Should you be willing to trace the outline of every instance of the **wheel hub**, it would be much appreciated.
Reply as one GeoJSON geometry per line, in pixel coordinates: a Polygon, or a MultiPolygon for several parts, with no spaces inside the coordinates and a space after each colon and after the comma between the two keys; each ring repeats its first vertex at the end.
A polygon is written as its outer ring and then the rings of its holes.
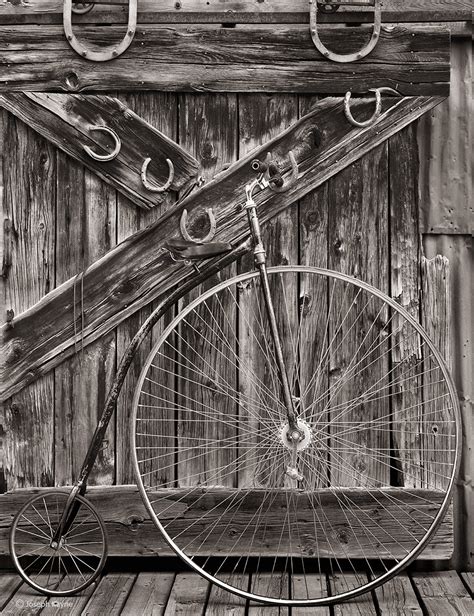
{"type": "Polygon", "coordinates": [[[311,428],[304,420],[298,419],[296,424],[297,430],[291,429],[288,423],[285,423],[282,427],[280,433],[280,440],[286,448],[292,451],[303,451],[310,445],[312,439],[311,428]]]}

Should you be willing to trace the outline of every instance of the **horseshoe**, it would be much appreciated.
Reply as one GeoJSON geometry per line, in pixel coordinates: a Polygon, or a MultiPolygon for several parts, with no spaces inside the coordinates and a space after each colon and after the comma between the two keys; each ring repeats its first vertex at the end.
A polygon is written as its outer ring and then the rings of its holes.
{"type": "MultiPolygon", "coordinates": [[[[89,50],[79,41],[73,32],[72,20],[73,6],[73,0],[64,0],[63,13],[63,25],[66,38],[70,46],[81,56],[86,59],[97,62],[102,62],[111,60],[118,57],[126,51],[132,42],[136,31],[137,21],[137,12],[138,0],[129,0],[129,7],[127,31],[123,39],[119,44],[102,48],[100,51],[89,50]]],[[[86,12],[82,10],[76,8],[76,12],[86,12]]]]}
{"type": "Polygon", "coordinates": [[[168,178],[165,184],[161,187],[156,185],[151,184],[147,178],[147,170],[151,160],[148,156],[143,163],[141,170],[141,179],[143,184],[145,188],[151,192],[157,193],[161,193],[166,191],[171,185],[174,179],[175,169],[174,171],[174,166],[171,160],[166,158],[167,165],[168,163],[169,173],[168,178]]]}
{"type": "Polygon", "coordinates": [[[317,0],[309,0],[310,6],[310,30],[312,39],[315,46],[322,55],[335,62],[343,63],[356,61],[365,57],[374,49],[380,37],[381,25],[381,0],[375,0],[374,11],[374,18],[373,31],[370,39],[367,45],[358,52],[349,54],[340,54],[330,51],[322,42],[318,33],[317,15],[318,13],[317,0]]]}
{"type": "Polygon", "coordinates": [[[114,139],[115,145],[114,150],[110,154],[102,155],[96,153],[87,145],[83,145],[83,148],[88,155],[95,160],[102,162],[106,162],[115,159],[118,155],[121,149],[121,141],[116,132],[109,128],[105,126],[98,126],[90,128],[90,132],[103,132],[109,135],[114,139]]]}
{"type": "Polygon", "coordinates": [[[357,121],[353,116],[351,112],[350,107],[351,91],[347,92],[344,99],[344,112],[347,119],[351,124],[357,127],[363,128],[364,127],[368,127],[374,124],[380,115],[382,108],[381,97],[381,93],[379,89],[374,89],[376,102],[376,107],[373,115],[368,120],[364,121],[357,121]]]}
{"type": "Polygon", "coordinates": [[[205,211],[209,219],[210,229],[208,233],[205,237],[198,239],[192,238],[189,233],[187,229],[188,217],[188,213],[186,209],[183,210],[182,215],[180,221],[180,230],[183,237],[187,241],[199,244],[209,242],[213,239],[216,233],[216,220],[212,208],[207,208],[205,211]]]}

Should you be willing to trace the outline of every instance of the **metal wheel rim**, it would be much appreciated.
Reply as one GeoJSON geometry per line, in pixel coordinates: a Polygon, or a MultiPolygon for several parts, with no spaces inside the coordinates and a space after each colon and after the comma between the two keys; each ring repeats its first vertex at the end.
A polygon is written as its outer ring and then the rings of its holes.
{"type": "Polygon", "coordinates": [[[181,311],[177,315],[163,332],[151,350],[140,374],[135,391],[132,408],[131,421],[132,456],[135,477],[143,502],[152,519],[173,551],[195,571],[212,583],[234,594],[249,600],[271,605],[301,607],[333,605],[362,595],[382,585],[394,577],[416,559],[436,532],[443,519],[452,497],[455,481],[459,471],[462,430],[459,403],[455,387],[445,361],[423,328],[403,307],[377,288],[351,276],[327,269],[305,266],[282,266],[268,268],[268,274],[289,272],[314,274],[346,282],[366,291],[384,302],[403,317],[416,331],[428,346],[438,363],[446,382],[453,405],[453,414],[456,422],[455,437],[455,451],[451,477],[444,498],[437,514],[426,534],[413,550],[395,566],[384,574],[355,589],[332,596],[303,600],[282,599],[260,596],[234,587],[215,577],[198,565],[176,545],[163,526],[149,501],[140,473],[136,452],[136,436],[135,431],[138,403],[142,383],[158,349],[179,321],[192,311],[199,303],[231,285],[240,283],[258,277],[258,272],[254,271],[235,276],[218,284],[200,295],[181,311]]]}

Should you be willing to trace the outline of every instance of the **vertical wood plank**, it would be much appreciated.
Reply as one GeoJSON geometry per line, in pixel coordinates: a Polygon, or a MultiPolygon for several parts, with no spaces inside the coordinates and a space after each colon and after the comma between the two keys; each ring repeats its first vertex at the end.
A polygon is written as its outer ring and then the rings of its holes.
{"type": "MultiPolygon", "coordinates": [[[[210,298],[206,307],[200,310],[200,316],[189,315],[180,332],[180,359],[185,365],[178,368],[180,386],[178,404],[182,406],[202,409],[209,418],[202,421],[187,421],[187,413],[178,413],[179,471],[179,485],[195,485],[200,482],[208,481],[212,485],[235,486],[235,449],[231,444],[235,437],[236,427],[234,420],[226,424],[222,421],[216,422],[212,420],[213,408],[218,409],[219,414],[236,415],[236,398],[222,392],[236,390],[235,348],[229,343],[235,330],[235,303],[229,294],[225,294],[220,302],[210,298]],[[206,378],[196,373],[196,369],[203,372],[215,386],[205,388],[206,378]],[[215,382],[216,372],[224,384],[215,382]],[[225,473],[216,473],[216,469],[225,469],[225,473]]],[[[238,152],[237,129],[237,95],[196,95],[186,94],[180,98],[180,144],[198,160],[201,166],[203,180],[208,181],[228,164],[236,160],[238,152]]],[[[211,278],[188,294],[181,303],[182,308],[204,291],[236,273],[234,264],[211,278]]],[[[190,221],[191,236],[199,237],[207,233],[207,222],[201,211],[200,216],[190,221]]]]}
{"type": "MultiPolygon", "coordinates": [[[[224,614],[227,616],[245,616],[246,612],[246,600],[242,597],[232,594],[216,585],[212,585],[206,610],[205,616],[220,616],[224,614]]],[[[246,588],[244,580],[248,580],[249,575],[235,573],[226,575],[219,576],[219,579],[229,584],[235,583],[237,587],[246,588]],[[233,581],[235,577],[238,577],[238,582],[233,581]]]]}
{"type": "MultiPolygon", "coordinates": [[[[308,422],[318,431],[327,434],[328,410],[320,411],[327,407],[328,398],[329,374],[325,360],[328,341],[327,337],[328,285],[324,279],[315,280],[313,276],[302,276],[300,281],[299,302],[301,329],[299,350],[300,358],[300,390],[301,404],[308,422]],[[313,344],[307,344],[309,339],[313,344]]],[[[328,223],[329,201],[329,183],[327,182],[300,201],[299,234],[299,262],[304,265],[326,268],[328,263],[328,223]]],[[[329,479],[327,468],[315,452],[314,448],[310,448],[306,454],[308,465],[315,470],[308,478],[311,488],[326,487],[329,479]]],[[[299,97],[300,116],[309,112],[313,104],[317,102],[318,97],[299,97]]]]}
{"type": "MultiPolygon", "coordinates": [[[[270,423],[284,421],[280,408],[272,408],[271,393],[275,399],[281,400],[281,391],[276,377],[266,364],[265,353],[272,353],[268,323],[262,297],[255,298],[255,285],[251,284],[241,289],[239,297],[239,350],[241,358],[254,378],[243,375],[239,382],[240,394],[255,408],[259,409],[260,417],[248,411],[249,404],[241,405],[241,425],[248,427],[248,434],[255,434],[255,442],[259,439],[258,432],[262,433],[262,426],[266,421],[270,423]],[[268,396],[263,392],[267,409],[263,408],[255,382],[260,382],[269,390],[268,396]],[[263,332],[251,332],[250,323],[260,321],[263,332]]],[[[298,118],[298,100],[296,95],[279,95],[252,94],[239,96],[240,157],[247,155],[250,151],[273,137],[293,123],[298,118]]],[[[261,230],[269,265],[284,265],[298,262],[298,205],[294,204],[275,218],[261,230]]],[[[275,300],[275,312],[280,329],[280,335],[286,364],[290,369],[296,365],[294,348],[296,333],[289,330],[289,320],[297,324],[298,296],[297,280],[294,276],[292,288],[281,289],[281,283],[272,289],[275,300]]],[[[258,464],[248,459],[239,473],[239,485],[262,485],[273,482],[288,483],[284,473],[283,458],[278,465],[263,446],[258,464]]],[[[254,269],[253,254],[242,259],[241,271],[254,269]]],[[[297,371],[288,372],[293,387],[297,387],[297,371]]]]}
{"type": "MultiPolygon", "coordinates": [[[[56,169],[54,148],[20,121],[2,111],[0,143],[2,163],[2,200],[5,243],[2,268],[6,317],[14,322],[14,315],[21,313],[50,291],[54,284],[55,194],[56,169]]],[[[20,487],[52,485],[54,480],[53,445],[54,375],[46,375],[7,401],[3,407],[1,420],[3,443],[0,465],[3,471],[2,490],[20,487]]]]}
{"type": "Polygon", "coordinates": [[[121,612],[127,598],[132,588],[136,578],[136,574],[126,573],[112,573],[102,577],[96,589],[83,611],[81,616],[95,616],[98,614],[106,614],[109,616],[118,616],[121,612]]]}
{"type": "MultiPolygon", "coordinates": [[[[254,573],[251,577],[251,592],[257,595],[271,597],[288,598],[289,594],[289,588],[288,590],[289,581],[287,573],[276,572],[272,573],[254,573]]],[[[286,616],[288,608],[258,604],[259,605],[250,603],[248,612],[248,616],[286,616]]]]}
{"type": "MultiPolygon", "coordinates": [[[[420,258],[418,211],[418,161],[415,128],[410,126],[395,134],[389,141],[390,199],[390,228],[391,296],[419,321],[420,306],[419,300],[420,278],[419,266],[420,258]]],[[[394,316],[392,323],[392,331],[399,333],[393,337],[391,357],[392,364],[391,377],[397,396],[392,396],[393,438],[392,445],[395,453],[399,458],[400,471],[392,483],[409,487],[424,487],[420,441],[415,423],[404,423],[404,409],[409,408],[416,412],[420,412],[422,379],[418,376],[420,371],[419,341],[416,336],[408,334],[406,327],[402,327],[399,318],[394,316]]]]}
{"type": "MultiPolygon", "coordinates": [[[[134,357],[117,403],[117,483],[131,483],[135,481],[131,462],[130,417],[133,396],[136,384],[143,365],[152,345],[162,330],[169,317],[165,317],[154,327],[150,336],[141,344],[134,357]]],[[[130,93],[118,97],[135,112],[170,138],[177,141],[177,97],[173,94],[150,92],[146,93],[130,93]]],[[[174,204],[176,198],[170,195],[159,205],[148,211],[141,209],[119,194],[117,216],[117,241],[120,242],[130,235],[155,221],[174,204]]],[[[152,304],[129,318],[117,328],[117,360],[119,361],[131,340],[153,308],[152,304]]],[[[149,478],[161,484],[173,480],[169,472],[169,464],[166,457],[161,460],[161,471],[152,466],[156,472],[149,478]]],[[[149,394],[167,398],[166,388],[170,383],[170,377],[160,373],[158,380],[166,387],[162,389],[158,384],[149,384],[149,394]]],[[[167,423],[172,437],[173,426],[167,423]]],[[[153,433],[150,425],[143,429],[153,433]]],[[[147,153],[143,151],[143,157],[146,158],[147,153]]],[[[155,409],[150,409],[150,413],[154,413],[155,409]]],[[[148,470],[143,468],[143,473],[148,470]]]]}
{"type": "MultiPolygon", "coordinates": [[[[386,144],[382,144],[329,181],[329,268],[364,280],[384,291],[388,291],[388,165],[386,144]]],[[[375,347],[381,323],[374,326],[371,318],[370,305],[366,307],[367,298],[357,301],[358,293],[357,289],[349,289],[347,294],[344,285],[337,284],[334,289],[329,289],[330,300],[329,337],[329,364],[330,386],[336,393],[331,393],[330,410],[344,401],[351,400],[388,373],[388,356],[370,357],[370,371],[361,364],[354,376],[353,364],[364,356],[368,350],[375,347]],[[350,374],[351,378],[344,384],[345,374],[350,374]]],[[[366,456],[363,451],[367,447],[374,450],[390,448],[387,432],[363,430],[348,432],[344,424],[362,422],[384,414],[378,410],[376,401],[362,404],[334,412],[340,420],[340,427],[334,427],[331,431],[333,442],[331,448],[335,453],[331,471],[331,481],[334,485],[345,486],[389,484],[390,475],[388,466],[380,462],[376,455],[366,456]],[[344,431],[344,439],[338,440],[337,431],[344,431]]]]}
{"type": "MultiPolygon", "coordinates": [[[[299,575],[295,573],[291,576],[291,598],[305,599],[309,597],[314,598],[319,596],[323,597],[327,596],[327,580],[325,574],[315,574],[299,575]]],[[[330,608],[327,606],[310,607],[312,616],[330,616],[330,608]]],[[[305,607],[294,607],[292,610],[292,616],[307,616],[309,609],[305,607]]]]}
{"type": "Polygon", "coordinates": [[[205,612],[205,608],[209,587],[209,582],[204,578],[196,573],[178,573],[173,584],[164,616],[202,616],[205,612]]]}
{"type": "MultiPolygon", "coordinates": [[[[70,307],[70,319],[75,325],[78,353],[55,369],[55,480],[57,485],[71,484],[77,478],[93,433],[96,427],[115,368],[115,337],[112,332],[81,350],[81,332],[83,323],[81,311],[81,275],[86,268],[112,248],[115,244],[116,192],[80,164],[58,150],[57,154],[58,180],[57,184],[56,281],[58,285],[73,276],[77,277],[76,282],[75,305],[70,307]]],[[[99,454],[89,480],[90,484],[103,484],[112,483],[114,476],[114,431],[111,425],[107,431],[104,447],[99,454]]]]}
{"type": "MultiPolygon", "coordinates": [[[[423,376],[424,415],[422,435],[425,481],[430,487],[443,490],[447,489],[452,468],[453,450],[455,443],[455,426],[450,402],[442,375],[431,353],[424,347],[423,376]]],[[[448,363],[452,362],[450,345],[451,335],[450,279],[449,260],[445,257],[439,255],[432,259],[421,258],[422,295],[421,302],[422,324],[431,340],[448,363]]]]}

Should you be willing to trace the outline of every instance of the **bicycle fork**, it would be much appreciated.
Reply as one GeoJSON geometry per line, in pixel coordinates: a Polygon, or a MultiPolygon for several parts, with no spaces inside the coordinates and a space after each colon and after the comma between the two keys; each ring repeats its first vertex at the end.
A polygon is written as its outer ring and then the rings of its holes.
{"type": "Polygon", "coordinates": [[[246,201],[245,208],[247,212],[248,221],[253,241],[253,251],[255,265],[259,272],[270,329],[271,337],[274,345],[277,368],[281,383],[282,393],[288,424],[288,428],[284,436],[291,447],[292,452],[291,463],[286,472],[291,479],[300,480],[304,479],[296,470],[296,454],[298,445],[306,436],[298,425],[294,400],[292,394],[287,370],[284,359],[280,334],[278,329],[274,306],[271,294],[266,262],[266,252],[263,243],[259,221],[257,214],[257,206],[253,198],[253,190],[258,187],[262,189],[269,186],[269,182],[261,173],[258,178],[246,186],[246,201]]]}

